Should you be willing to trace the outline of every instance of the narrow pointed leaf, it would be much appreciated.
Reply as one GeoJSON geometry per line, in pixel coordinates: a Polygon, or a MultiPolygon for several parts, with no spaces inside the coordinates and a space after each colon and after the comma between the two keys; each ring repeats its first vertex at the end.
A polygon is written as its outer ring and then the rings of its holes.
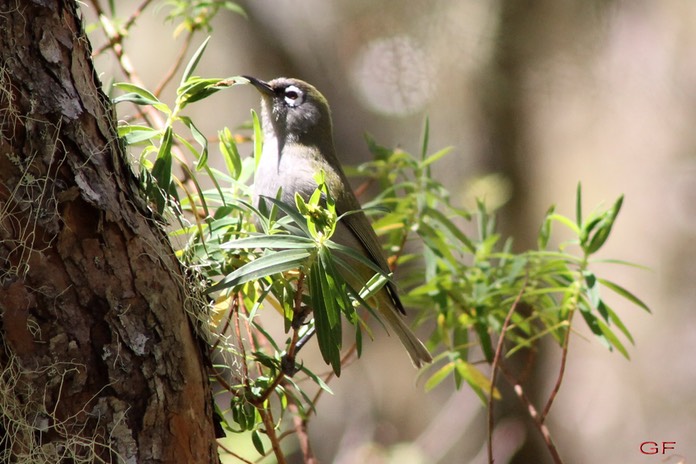
{"type": "Polygon", "coordinates": [[[246,264],[225,277],[219,282],[208,289],[208,293],[210,293],[239,285],[252,280],[256,280],[264,277],[297,268],[304,264],[310,253],[304,250],[284,250],[268,254],[246,264]]]}
{"type": "Polygon", "coordinates": [[[601,284],[643,309],[649,313],[651,313],[651,311],[647,305],[641,300],[639,298],[623,287],[617,284],[612,282],[605,279],[598,279],[601,284]]]}
{"type": "Polygon", "coordinates": [[[180,87],[184,85],[191,76],[195,70],[212,36],[208,36],[198,48],[189,61],[182,75],[180,83],[180,87]]]}

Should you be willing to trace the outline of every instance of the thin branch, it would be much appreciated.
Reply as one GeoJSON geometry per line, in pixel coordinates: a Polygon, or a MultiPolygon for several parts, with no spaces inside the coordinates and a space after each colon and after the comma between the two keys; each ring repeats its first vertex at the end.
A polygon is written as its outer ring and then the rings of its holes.
{"type": "MultiPolygon", "coordinates": [[[[102,46],[96,51],[92,53],[92,58],[98,56],[118,43],[118,45],[122,43],[124,36],[118,32],[110,38],[107,34],[108,42],[102,46]]],[[[123,26],[123,30],[128,31],[130,28],[152,1],[153,0],[145,0],[135,10],[124,24],[123,26]]],[[[93,0],[92,2],[98,15],[100,16],[104,14],[102,9],[97,0],[93,0]]]]}
{"type": "Polygon", "coordinates": [[[173,66],[168,71],[153,92],[155,96],[159,97],[161,93],[173,78],[176,74],[183,63],[192,42],[194,31],[189,29],[187,37],[186,37],[173,66]]]}
{"type": "Polygon", "coordinates": [[[358,199],[359,198],[364,194],[373,182],[374,180],[370,178],[362,183],[357,187],[354,190],[355,195],[358,199]]]}
{"type": "Polygon", "coordinates": [[[250,402],[260,410],[261,410],[263,404],[270,396],[275,390],[275,389],[285,377],[285,373],[282,371],[280,371],[274,380],[264,391],[261,395],[255,397],[250,392],[250,397],[252,398],[250,402]]]}
{"type": "Polygon", "coordinates": [[[570,310],[568,318],[568,325],[563,344],[562,352],[562,356],[557,379],[553,389],[548,399],[540,418],[540,422],[544,423],[555,399],[560,389],[563,379],[565,371],[567,359],[569,342],[571,333],[572,324],[572,320],[574,313],[574,308],[570,310]]]}
{"type": "Polygon", "coordinates": [[[526,408],[529,414],[540,433],[555,464],[563,464],[563,462],[552,438],[549,430],[543,422],[532,402],[526,395],[522,386],[515,378],[515,377],[502,366],[499,367],[509,384],[512,385],[515,393],[526,408]]]}
{"type": "Polygon", "coordinates": [[[532,345],[526,350],[527,354],[527,358],[525,361],[521,370],[517,376],[519,383],[524,384],[526,383],[527,379],[531,376],[533,367],[535,363],[538,351],[535,345],[532,345]]]}
{"type": "Polygon", "coordinates": [[[226,453],[232,456],[236,459],[240,461],[245,464],[254,464],[253,461],[250,461],[246,459],[235,453],[218,441],[217,446],[224,450],[226,453]]]}
{"type": "MultiPolygon", "coordinates": [[[[117,63],[128,80],[133,83],[141,87],[146,88],[145,84],[138,76],[130,59],[124,50],[121,41],[122,39],[118,31],[114,30],[106,15],[104,13],[98,0],[92,0],[92,3],[99,17],[100,23],[105,34],[112,44],[109,48],[113,51],[117,59],[117,63]]],[[[138,113],[151,127],[164,128],[166,124],[162,116],[157,110],[150,106],[135,106],[138,113]]],[[[147,6],[151,0],[145,0],[141,6],[147,6]]]]}
{"type": "MultiPolygon", "coordinates": [[[[357,344],[354,343],[348,350],[341,360],[341,366],[346,368],[349,364],[348,361],[353,355],[357,349],[357,344]]],[[[312,412],[312,411],[316,411],[315,406],[325,390],[322,388],[320,388],[312,400],[310,405],[310,409],[308,410],[308,414],[312,412]]],[[[330,371],[323,380],[326,385],[335,377],[335,372],[330,371]]]]}
{"type": "Polygon", "coordinates": [[[293,422],[303,456],[305,464],[318,464],[318,459],[314,456],[309,439],[307,428],[307,419],[302,417],[299,413],[299,409],[294,399],[290,399],[290,402],[288,406],[293,415],[293,422]]]}
{"type": "MultiPolygon", "coordinates": [[[[222,330],[219,331],[220,336],[216,340],[212,347],[210,349],[211,354],[219,347],[222,337],[226,334],[229,329],[230,324],[234,314],[236,314],[236,311],[238,299],[237,300],[236,294],[234,298],[229,298],[230,302],[230,305],[228,309],[227,316],[222,330]]],[[[237,335],[239,338],[239,330],[240,329],[236,328],[237,335]]]]}
{"type": "MultiPolygon", "coordinates": [[[[245,387],[249,389],[250,385],[249,374],[246,355],[245,348],[241,333],[239,311],[239,303],[233,307],[235,317],[234,318],[235,332],[238,342],[240,349],[242,361],[242,367],[245,387]]],[[[236,298],[240,304],[241,302],[241,295],[237,293],[236,298]]]]}
{"type": "Polygon", "coordinates": [[[302,295],[304,288],[305,272],[300,270],[296,287],[293,308],[293,319],[291,324],[292,330],[292,335],[291,340],[287,348],[285,357],[284,358],[289,364],[290,369],[288,374],[292,375],[294,373],[295,355],[296,357],[298,343],[300,339],[299,334],[300,329],[306,314],[302,307],[302,295]]]}
{"type": "Polygon", "coordinates": [[[509,310],[504,321],[498,341],[495,354],[492,365],[491,384],[488,399],[488,437],[487,444],[488,460],[490,464],[493,464],[493,439],[494,417],[494,394],[498,368],[501,368],[500,359],[502,354],[506,331],[510,323],[511,318],[519,303],[526,289],[528,277],[527,274],[519,292],[509,310]]]}
{"type": "Polygon", "coordinates": [[[280,444],[278,437],[275,432],[275,426],[271,414],[270,410],[265,408],[259,408],[258,411],[262,418],[265,428],[265,432],[269,438],[271,442],[272,448],[278,464],[287,464],[287,463],[281,449],[280,444]]]}
{"type": "Polygon", "coordinates": [[[402,253],[404,252],[407,239],[409,235],[410,227],[405,227],[403,235],[400,243],[397,249],[388,259],[388,264],[391,272],[395,272],[398,260],[402,253]]]}

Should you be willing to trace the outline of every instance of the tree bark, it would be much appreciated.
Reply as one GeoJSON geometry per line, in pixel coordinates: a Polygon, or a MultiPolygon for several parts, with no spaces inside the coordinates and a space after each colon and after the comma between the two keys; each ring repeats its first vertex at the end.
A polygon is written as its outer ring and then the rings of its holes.
{"type": "Polygon", "coordinates": [[[218,462],[207,370],[188,312],[201,307],[187,289],[186,279],[163,230],[144,205],[116,135],[112,105],[101,90],[90,59],[91,48],[72,0],[0,0],[0,462],[109,462],[150,463],[173,462],[200,463],[218,462]]]}

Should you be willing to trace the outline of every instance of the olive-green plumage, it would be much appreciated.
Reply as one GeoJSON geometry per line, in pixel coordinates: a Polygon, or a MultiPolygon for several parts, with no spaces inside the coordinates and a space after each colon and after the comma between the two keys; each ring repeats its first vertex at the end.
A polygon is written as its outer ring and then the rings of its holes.
{"type": "MultiPolygon", "coordinates": [[[[339,222],[332,238],[335,242],[351,247],[370,259],[387,273],[389,268],[376,235],[353,192],[337,158],[333,141],[332,124],[328,102],[315,87],[299,79],[279,78],[266,82],[251,77],[247,77],[262,95],[262,123],[264,134],[264,149],[255,175],[254,188],[255,203],[261,196],[275,197],[282,188],[281,200],[293,205],[295,194],[299,193],[306,199],[318,188],[313,176],[322,169],[325,173],[327,186],[336,203],[337,215],[350,211],[361,211],[344,217],[339,222]]],[[[390,281],[376,296],[378,313],[397,335],[407,350],[415,366],[419,367],[433,359],[425,347],[404,322],[402,316],[405,312],[394,285],[390,281]]],[[[356,282],[347,272],[344,276],[350,285],[359,290],[374,273],[368,266],[353,261],[356,273],[360,275],[362,282],[356,282]]]]}

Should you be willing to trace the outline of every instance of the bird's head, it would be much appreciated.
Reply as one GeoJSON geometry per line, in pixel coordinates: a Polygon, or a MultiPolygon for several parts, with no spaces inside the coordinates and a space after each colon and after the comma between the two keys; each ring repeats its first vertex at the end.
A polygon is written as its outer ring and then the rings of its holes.
{"type": "Polygon", "coordinates": [[[265,135],[274,137],[283,143],[300,143],[306,145],[314,145],[322,147],[327,144],[332,144],[332,124],[329,106],[325,97],[313,86],[301,80],[297,79],[280,77],[267,82],[248,76],[244,76],[262,94],[262,116],[265,135]]]}

